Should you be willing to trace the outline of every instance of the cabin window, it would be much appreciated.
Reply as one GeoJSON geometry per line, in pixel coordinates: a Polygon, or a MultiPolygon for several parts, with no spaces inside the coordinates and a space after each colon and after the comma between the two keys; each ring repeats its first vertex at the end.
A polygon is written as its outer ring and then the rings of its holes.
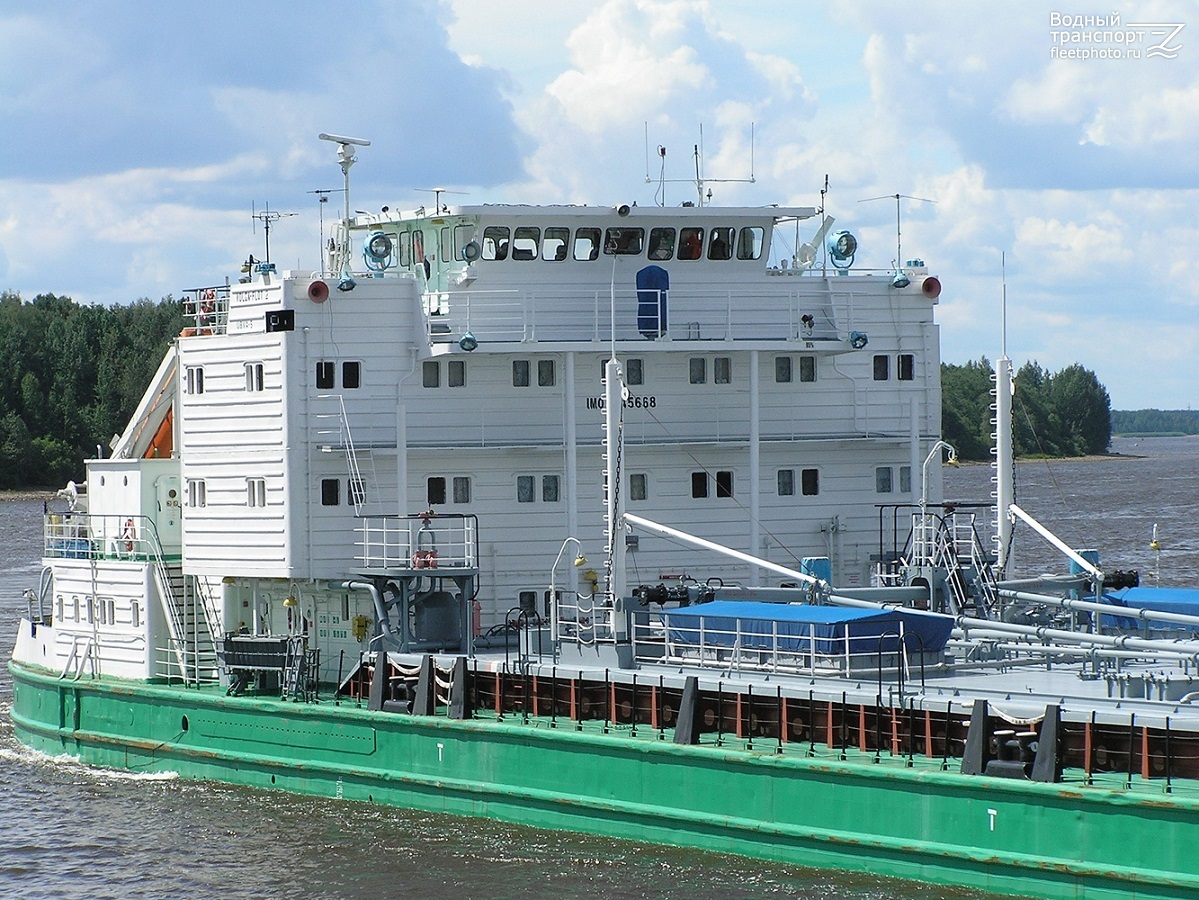
{"type": "Polygon", "coordinates": [[[335,385],[336,369],[335,363],[331,361],[318,361],[316,364],[316,374],[315,381],[317,389],[326,390],[333,389],[335,385]]]}
{"type": "Polygon", "coordinates": [[[542,502],[558,502],[560,497],[560,477],[557,475],[543,475],[541,480],[542,498],[542,502]]]}
{"type": "Polygon", "coordinates": [[[452,479],[453,501],[456,504],[463,504],[471,502],[471,480],[469,477],[459,476],[452,479]]]}
{"type": "Polygon", "coordinates": [[[873,380],[878,381],[884,381],[888,380],[890,376],[889,356],[880,354],[873,357],[873,380]]]}
{"type": "Polygon", "coordinates": [[[604,242],[604,255],[637,255],[642,252],[644,241],[644,229],[639,227],[625,227],[610,227],[606,230],[604,242]]]}
{"type": "Polygon", "coordinates": [[[445,477],[435,476],[427,479],[427,501],[430,506],[444,504],[446,503],[447,495],[447,482],[445,477]]]}
{"type": "Polygon", "coordinates": [[[647,499],[648,492],[647,473],[631,473],[629,477],[629,492],[631,501],[643,501],[647,499]]]}
{"type": "Polygon", "coordinates": [[[264,507],[266,504],[266,483],[264,478],[246,478],[247,497],[246,504],[249,507],[264,507]]]}
{"type": "Polygon", "coordinates": [[[550,359],[538,360],[537,368],[538,374],[538,386],[545,387],[555,385],[555,369],[554,360],[550,359]]]}
{"type": "Polygon", "coordinates": [[[452,388],[455,387],[462,387],[466,385],[466,372],[464,360],[449,360],[447,367],[447,385],[452,388]]]}
{"type": "Polygon", "coordinates": [[[413,246],[413,261],[414,265],[419,266],[423,264],[425,260],[424,235],[422,230],[415,230],[412,232],[413,246]]]}
{"type": "Polygon", "coordinates": [[[910,381],[914,380],[914,354],[899,354],[897,362],[897,379],[901,381],[910,381]]]}
{"type": "Polygon", "coordinates": [[[321,480],[321,504],[324,506],[336,506],[340,505],[340,480],[335,478],[327,478],[321,480]]]}
{"type": "Polygon", "coordinates": [[[424,361],[422,367],[422,385],[426,388],[436,388],[440,386],[440,364],[436,361],[424,361]]]}
{"type": "Polygon", "coordinates": [[[502,226],[488,226],[484,231],[481,253],[481,258],[485,260],[503,260],[507,258],[510,232],[508,227],[502,226]]]}
{"type": "Polygon", "coordinates": [[[891,467],[877,467],[875,471],[877,493],[891,493],[893,489],[893,471],[891,467]]]}
{"type": "Polygon", "coordinates": [[[202,366],[190,366],[186,368],[186,393],[199,395],[204,393],[204,371],[202,366]]]}
{"type": "Polygon", "coordinates": [[[790,383],[793,379],[793,366],[791,357],[787,356],[780,356],[775,358],[775,379],[776,383],[790,383]]]}
{"type": "Polygon", "coordinates": [[[400,266],[406,267],[410,267],[412,262],[412,236],[410,231],[403,231],[398,236],[398,240],[396,245],[397,261],[400,266]]]}
{"type": "Polygon", "coordinates": [[[517,260],[532,260],[537,258],[540,244],[540,227],[522,226],[515,229],[512,250],[512,259],[517,260]]]}
{"type": "Polygon", "coordinates": [[[736,257],[740,260],[756,260],[762,257],[764,249],[764,230],[761,226],[742,227],[739,233],[736,257]]]}
{"type": "Polygon", "coordinates": [[[535,477],[531,475],[521,475],[517,477],[517,499],[519,503],[532,503],[535,499],[535,477]]]}
{"type": "Polygon", "coordinates": [[[734,496],[733,484],[734,482],[734,475],[732,471],[725,470],[716,472],[716,498],[730,498],[734,496]]]}
{"type": "Polygon", "coordinates": [[[708,475],[705,471],[691,472],[691,496],[696,499],[705,498],[709,496],[709,480],[708,475]]]}
{"type": "Polygon", "coordinates": [[[576,229],[573,248],[573,259],[580,261],[593,261],[597,259],[599,254],[600,232],[598,228],[589,227],[576,229]]]}
{"type": "Polygon", "coordinates": [[[639,358],[630,358],[625,361],[624,367],[626,383],[630,385],[643,385],[644,381],[644,373],[643,360],[639,358]]]}
{"type": "Polygon", "coordinates": [[[779,496],[793,496],[795,492],[794,469],[782,469],[777,471],[777,492],[779,496]]]}
{"type": "Polygon", "coordinates": [[[708,256],[709,260],[725,260],[731,257],[733,229],[728,227],[717,227],[711,229],[709,241],[708,256]]]}
{"type": "Polygon", "coordinates": [[[342,386],[346,389],[356,389],[360,387],[361,383],[361,363],[357,361],[347,361],[342,363],[342,386]]]}
{"type": "Polygon", "coordinates": [[[206,483],[204,479],[193,479],[187,479],[188,497],[188,505],[193,508],[201,508],[206,507],[206,483]]]}
{"type": "Polygon", "coordinates": [[[518,387],[528,387],[530,384],[530,365],[529,360],[513,360],[512,365],[512,385],[518,387]]]}
{"type": "Polygon", "coordinates": [[[804,383],[816,382],[817,378],[816,358],[813,356],[801,356],[799,359],[799,382],[804,383]]]}
{"type": "Polygon", "coordinates": [[[444,227],[440,229],[440,249],[441,259],[447,261],[455,258],[453,243],[453,231],[448,227],[444,227]]]}
{"type": "Polygon", "coordinates": [[[813,468],[801,470],[801,493],[805,496],[814,496],[819,494],[819,473],[817,469],[813,468]]]}
{"type": "Polygon", "coordinates": [[[731,358],[718,356],[714,358],[713,373],[713,382],[716,384],[730,384],[732,379],[731,374],[731,358]]]}
{"type": "Polygon", "coordinates": [[[692,384],[702,384],[706,383],[706,360],[702,357],[693,357],[689,359],[689,382],[692,384]]]}
{"type": "Polygon", "coordinates": [[[365,484],[362,478],[350,478],[347,483],[348,489],[348,497],[352,505],[357,508],[362,506],[365,501],[365,484]]]}
{"type": "Polygon", "coordinates": [[[450,259],[465,260],[465,246],[473,240],[477,228],[473,225],[459,225],[454,228],[454,241],[456,249],[452,257],[448,256],[443,258],[450,259]]]}
{"type": "Polygon", "coordinates": [[[658,227],[650,229],[648,245],[648,259],[659,261],[670,260],[673,256],[676,243],[676,232],[674,228],[664,227],[658,227]]]}
{"type": "Polygon", "coordinates": [[[903,493],[910,493],[912,489],[911,486],[911,466],[901,466],[899,470],[899,491],[903,493]]]}
{"type": "Polygon", "coordinates": [[[703,228],[683,228],[680,232],[680,239],[677,257],[680,260],[695,260],[701,257],[703,244],[704,232],[703,228]]]}
{"type": "Polygon", "coordinates": [[[251,362],[245,364],[245,389],[249,392],[260,392],[264,390],[264,365],[260,362],[251,362]]]}
{"type": "Polygon", "coordinates": [[[566,259],[569,239],[569,229],[560,227],[546,227],[544,234],[544,239],[542,243],[542,259],[549,261],[562,261],[566,259]]]}

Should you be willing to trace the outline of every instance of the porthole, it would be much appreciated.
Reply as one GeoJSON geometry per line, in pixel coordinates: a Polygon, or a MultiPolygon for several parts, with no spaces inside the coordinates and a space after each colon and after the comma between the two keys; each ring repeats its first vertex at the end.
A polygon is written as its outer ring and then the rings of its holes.
{"type": "Polygon", "coordinates": [[[181,719],[181,731],[185,733],[189,731],[189,723],[188,718],[185,714],[181,719]]]}

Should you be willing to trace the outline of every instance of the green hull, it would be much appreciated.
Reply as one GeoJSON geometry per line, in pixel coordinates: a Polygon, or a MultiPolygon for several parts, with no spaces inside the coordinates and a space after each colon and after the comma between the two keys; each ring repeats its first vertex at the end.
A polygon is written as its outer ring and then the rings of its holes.
{"type": "Polygon", "coordinates": [[[807,744],[753,750],[676,745],[658,735],[577,731],[572,722],[455,720],[366,711],[353,704],[305,704],[224,695],[218,692],[107,679],[72,682],[12,662],[14,723],[20,740],[47,754],[71,754],[88,763],[142,772],[173,771],[184,777],[514,821],[539,826],[729,852],[807,866],[843,869],[1048,898],[1193,898],[1199,896],[1199,856],[1191,845],[1199,825],[1199,801],[1186,797],[965,776],[933,768],[809,756],[807,744]]]}

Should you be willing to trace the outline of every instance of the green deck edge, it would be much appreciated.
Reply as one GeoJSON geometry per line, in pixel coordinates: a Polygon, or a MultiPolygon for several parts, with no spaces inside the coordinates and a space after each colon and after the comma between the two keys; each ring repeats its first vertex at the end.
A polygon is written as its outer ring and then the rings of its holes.
{"type": "Polygon", "coordinates": [[[676,745],[644,727],[636,738],[618,731],[575,730],[572,722],[524,724],[521,717],[462,721],[373,712],[343,702],[299,703],[113,679],[71,681],[13,662],[13,720],[18,739],[49,755],[68,753],[88,763],[141,772],[177,772],[179,776],[511,821],[523,824],[725,852],[807,866],[840,869],[1045,898],[1193,898],[1199,895],[1199,856],[1190,844],[1199,821],[1199,800],[1184,796],[963,776],[926,759],[922,765],[872,764],[873,754],[843,760],[797,752],[777,754],[775,742],[755,742],[754,748],[676,745]]]}

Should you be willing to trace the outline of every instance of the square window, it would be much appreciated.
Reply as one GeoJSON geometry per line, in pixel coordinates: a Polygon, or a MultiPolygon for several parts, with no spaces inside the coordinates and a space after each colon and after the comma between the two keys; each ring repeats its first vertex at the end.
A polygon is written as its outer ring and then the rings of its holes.
{"type": "Polygon", "coordinates": [[[889,368],[889,356],[881,354],[873,356],[873,380],[878,381],[884,381],[889,380],[890,375],[889,368]]]}
{"type": "Polygon", "coordinates": [[[532,503],[535,499],[534,487],[535,483],[535,477],[530,475],[521,475],[517,477],[517,501],[520,503],[532,503]]]}
{"type": "Polygon", "coordinates": [[[783,469],[777,471],[777,492],[779,496],[793,496],[795,492],[794,475],[794,470],[790,469],[783,469]]]}
{"type": "Polygon", "coordinates": [[[431,506],[445,504],[447,497],[447,482],[445,477],[436,476],[428,478],[426,495],[427,503],[431,506]]]}
{"type": "Polygon", "coordinates": [[[452,484],[453,490],[453,502],[457,504],[463,504],[471,502],[471,481],[469,477],[458,476],[453,478],[452,484]]]}
{"type": "Polygon", "coordinates": [[[461,360],[449,360],[447,368],[447,383],[449,387],[462,387],[466,385],[466,378],[465,361],[461,360]]]}
{"type": "Polygon", "coordinates": [[[892,486],[893,472],[890,467],[876,467],[876,492],[881,493],[891,493],[893,488],[892,486]]]}
{"type": "Polygon", "coordinates": [[[678,260],[694,260],[701,258],[704,234],[703,228],[685,228],[680,231],[680,238],[677,256],[678,260]]]}
{"type": "Polygon", "coordinates": [[[560,491],[560,480],[558,475],[546,475],[542,477],[542,502],[558,502],[560,491]]]}
{"type": "Polygon", "coordinates": [[[639,358],[630,358],[625,361],[625,372],[626,382],[630,385],[642,385],[644,382],[643,369],[643,360],[639,358]]]}
{"type": "Polygon", "coordinates": [[[331,361],[318,361],[316,364],[316,386],[318,389],[325,390],[333,389],[335,384],[335,363],[331,361]]]}
{"type": "Polygon", "coordinates": [[[610,227],[606,230],[603,248],[605,255],[637,255],[641,253],[644,245],[644,229],[639,227],[625,227],[610,227]]]}
{"type": "Polygon", "coordinates": [[[714,360],[713,373],[713,381],[717,384],[727,384],[731,383],[731,358],[727,357],[716,357],[714,360]]]}
{"type": "Polygon", "coordinates": [[[342,366],[342,384],[344,389],[356,389],[360,387],[361,381],[361,364],[357,361],[345,361],[342,366]]]}
{"type": "Polygon", "coordinates": [[[728,227],[716,227],[711,229],[708,254],[708,258],[712,260],[725,260],[730,258],[731,254],[733,229],[728,227]]]}
{"type": "Polygon", "coordinates": [[[538,360],[537,366],[538,376],[538,385],[543,387],[548,386],[553,386],[555,383],[555,369],[554,360],[550,359],[538,360]]]}
{"type": "Polygon", "coordinates": [[[701,357],[693,357],[689,359],[689,380],[691,384],[701,384],[706,383],[706,360],[701,357]]]}
{"type": "Polygon", "coordinates": [[[578,261],[593,261],[597,259],[599,254],[600,229],[592,227],[578,228],[575,233],[573,248],[573,258],[578,261]]]}
{"type": "Polygon", "coordinates": [[[813,356],[801,356],[799,359],[799,379],[801,383],[814,382],[817,380],[817,376],[816,358],[813,356]]]}
{"type": "Polygon", "coordinates": [[[691,472],[691,496],[694,498],[706,498],[709,494],[708,476],[706,472],[691,472]]]}
{"type": "Polygon", "coordinates": [[[506,259],[508,254],[510,229],[505,226],[488,226],[484,231],[481,252],[481,259],[486,260],[493,260],[500,261],[506,259]]]}
{"type": "Polygon", "coordinates": [[[775,358],[775,379],[776,383],[789,383],[793,380],[792,361],[791,357],[787,356],[780,356],[775,358]]]}
{"type": "Polygon", "coordinates": [[[424,361],[422,368],[422,383],[424,388],[436,388],[440,386],[440,364],[436,361],[424,361]]]}
{"type": "Polygon", "coordinates": [[[643,501],[647,499],[647,475],[644,473],[631,473],[629,485],[630,500],[635,501],[643,501]]]}
{"type": "Polygon", "coordinates": [[[323,506],[336,506],[340,505],[340,480],[335,478],[327,478],[321,480],[321,502],[323,506]]]}
{"type": "Polygon", "coordinates": [[[514,233],[512,259],[517,260],[531,260],[536,259],[539,253],[540,235],[540,228],[532,226],[521,226],[516,228],[514,233]]]}
{"type": "Polygon", "coordinates": [[[914,380],[914,354],[900,354],[898,358],[897,371],[897,379],[903,381],[910,381],[914,380]]]}
{"type": "Polygon", "coordinates": [[[672,258],[674,251],[676,239],[676,233],[674,228],[666,227],[657,227],[650,230],[648,245],[648,257],[652,260],[668,260],[672,258]]]}
{"type": "Polygon", "coordinates": [[[544,235],[544,240],[542,244],[542,259],[550,261],[562,261],[566,259],[569,236],[569,229],[560,227],[546,227],[544,235]]]}
{"type": "Polygon", "coordinates": [[[734,496],[733,483],[733,472],[725,470],[716,472],[716,498],[730,498],[734,496]]]}
{"type": "Polygon", "coordinates": [[[801,472],[801,493],[805,496],[814,496],[819,494],[819,474],[817,469],[803,469],[801,472]]]}
{"type": "Polygon", "coordinates": [[[528,387],[530,384],[530,364],[528,360],[513,360],[512,365],[512,385],[518,387],[528,387]]]}
{"type": "Polygon", "coordinates": [[[758,225],[750,227],[744,227],[740,230],[737,247],[737,258],[741,260],[755,260],[760,258],[764,249],[764,229],[758,225]]]}

